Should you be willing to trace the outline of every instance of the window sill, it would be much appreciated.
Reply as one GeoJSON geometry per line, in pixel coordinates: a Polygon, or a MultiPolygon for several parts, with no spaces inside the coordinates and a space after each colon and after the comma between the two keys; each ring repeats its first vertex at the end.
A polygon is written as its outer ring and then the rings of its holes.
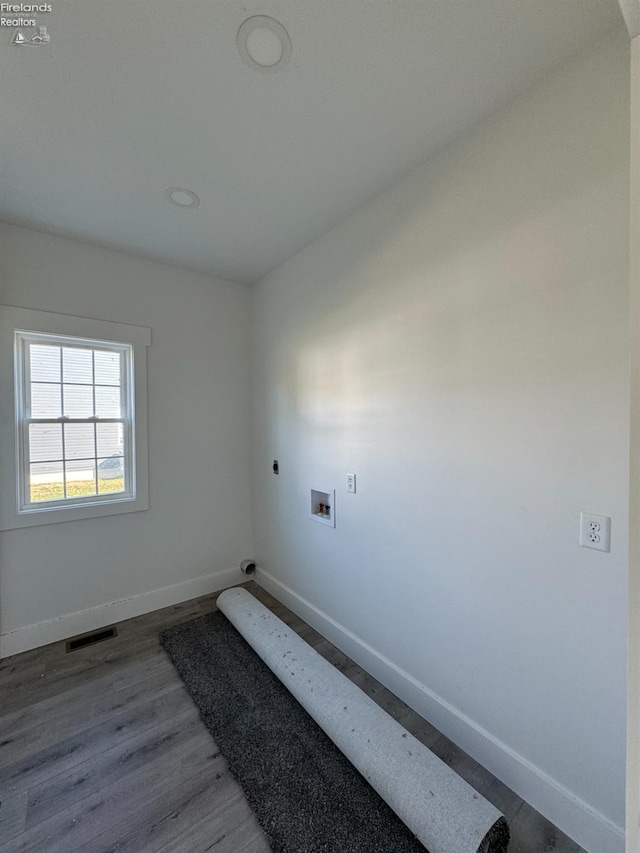
{"type": "Polygon", "coordinates": [[[143,496],[139,495],[135,498],[127,497],[106,501],[102,503],[84,504],[68,506],[40,507],[26,510],[16,511],[15,515],[0,526],[0,530],[17,529],[47,524],[73,521],[148,510],[149,506],[147,494],[143,496]]]}

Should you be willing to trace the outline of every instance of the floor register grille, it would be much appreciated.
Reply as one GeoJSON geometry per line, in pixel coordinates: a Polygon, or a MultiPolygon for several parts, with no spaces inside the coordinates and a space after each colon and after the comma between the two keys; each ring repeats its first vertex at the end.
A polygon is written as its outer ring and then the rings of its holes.
{"type": "Polygon", "coordinates": [[[101,630],[81,635],[71,639],[66,642],[66,653],[70,652],[117,637],[118,633],[115,625],[101,630]]]}

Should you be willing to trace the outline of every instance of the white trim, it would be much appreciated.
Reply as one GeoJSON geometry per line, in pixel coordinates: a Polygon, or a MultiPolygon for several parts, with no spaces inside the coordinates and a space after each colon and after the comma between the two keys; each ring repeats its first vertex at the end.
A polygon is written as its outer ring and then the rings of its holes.
{"type": "Polygon", "coordinates": [[[622,13],[631,39],[633,39],[640,35],[640,0],[617,0],[622,13]]]}
{"type": "Polygon", "coordinates": [[[0,388],[13,389],[13,393],[0,395],[0,530],[21,528],[147,510],[149,506],[148,471],[147,378],[147,348],[151,342],[151,330],[144,327],[8,306],[0,306],[0,388]],[[133,373],[133,384],[131,398],[134,409],[132,421],[134,436],[130,443],[135,447],[135,466],[132,470],[131,480],[135,485],[135,495],[117,495],[103,500],[69,501],[55,505],[51,504],[19,510],[20,499],[16,500],[16,486],[19,468],[22,463],[19,457],[16,429],[17,425],[15,405],[17,376],[14,370],[14,337],[17,330],[30,333],[88,339],[98,342],[123,343],[134,347],[129,363],[133,373]]]}
{"type": "Polygon", "coordinates": [[[150,328],[95,319],[11,306],[1,305],[2,315],[15,327],[48,334],[116,341],[147,347],[151,345],[151,332],[150,328]],[[90,323],[92,331],[89,335],[85,330],[90,323]]]}
{"type": "Polygon", "coordinates": [[[257,568],[253,579],[317,630],[486,768],[588,851],[595,853],[624,853],[624,831],[529,761],[496,738],[394,663],[265,570],[257,568]]]}
{"type": "Polygon", "coordinates": [[[129,597],[49,620],[22,627],[0,635],[0,658],[7,657],[128,619],[242,583],[247,581],[238,567],[221,571],[129,597]]]}

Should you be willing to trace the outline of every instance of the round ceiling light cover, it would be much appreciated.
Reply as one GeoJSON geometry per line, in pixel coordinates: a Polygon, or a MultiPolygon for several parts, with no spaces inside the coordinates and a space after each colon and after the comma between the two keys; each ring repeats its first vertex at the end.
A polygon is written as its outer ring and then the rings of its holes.
{"type": "Polygon", "coordinates": [[[183,208],[195,208],[200,204],[200,200],[198,196],[188,189],[176,187],[170,187],[165,192],[165,196],[173,205],[183,208]]]}
{"type": "Polygon", "coordinates": [[[237,36],[237,46],[240,54],[246,63],[254,70],[270,73],[280,70],[287,65],[290,59],[292,50],[290,37],[284,27],[276,20],[267,16],[254,16],[244,21],[239,29],[237,36]]]}

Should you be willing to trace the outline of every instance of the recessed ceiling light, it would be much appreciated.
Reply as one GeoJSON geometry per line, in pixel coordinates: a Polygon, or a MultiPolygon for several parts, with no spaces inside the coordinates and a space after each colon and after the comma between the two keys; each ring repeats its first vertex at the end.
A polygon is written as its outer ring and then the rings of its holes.
{"type": "Polygon", "coordinates": [[[165,197],[173,204],[182,208],[196,208],[200,203],[200,198],[194,193],[187,189],[175,187],[170,187],[165,192],[165,197]]]}
{"type": "Polygon", "coordinates": [[[290,38],[284,27],[273,18],[265,16],[254,16],[244,21],[239,29],[237,36],[237,46],[241,56],[249,66],[255,70],[269,73],[280,70],[287,65],[290,59],[292,50],[290,38]]]}

